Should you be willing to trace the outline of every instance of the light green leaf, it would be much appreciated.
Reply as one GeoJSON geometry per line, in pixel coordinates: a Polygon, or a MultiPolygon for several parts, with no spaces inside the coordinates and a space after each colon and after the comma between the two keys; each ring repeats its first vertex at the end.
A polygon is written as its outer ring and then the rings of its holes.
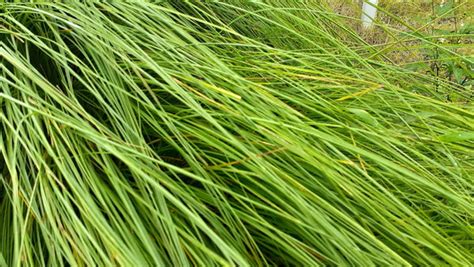
{"type": "Polygon", "coordinates": [[[446,134],[439,137],[439,141],[440,140],[444,142],[460,142],[465,141],[474,140],[474,132],[451,132],[453,133],[446,134]]]}
{"type": "Polygon", "coordinates": [[[379,124],[377,120],[369,113],[365,110],[353,108],[349,108],[348,111],[357,116],[359,120],[364,122],[373,126],[378,126],[379,124]]]}

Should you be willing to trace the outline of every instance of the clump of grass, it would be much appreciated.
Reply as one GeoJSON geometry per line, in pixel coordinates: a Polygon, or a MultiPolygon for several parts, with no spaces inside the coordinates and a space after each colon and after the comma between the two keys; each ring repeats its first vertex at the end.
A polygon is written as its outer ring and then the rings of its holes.
{"type": "MultiPolygon", "coordinates": [[[[466,265],[473,261],[474,110],[471,104],[461,106],[444,102],[434,89],[433,78],[390,65],[328,9],[317,4],[288,1],[239,1],[195,3],[77,3],[11,3],[2,5],[0,36],[1,83],[0,100],[0,182],[0,265],[14,266],[77,265],[169,266],[366,265],[466,265]]],[[[467,98],[470,93],[445,81],[438,86],[467,98]]]]}

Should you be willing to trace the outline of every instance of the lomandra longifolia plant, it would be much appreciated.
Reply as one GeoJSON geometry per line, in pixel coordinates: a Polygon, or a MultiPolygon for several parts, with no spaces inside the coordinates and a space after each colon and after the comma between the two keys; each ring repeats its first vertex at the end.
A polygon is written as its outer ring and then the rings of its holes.
{"type": "MultiPolygon", "coordinates": [[[[338,16],[316,1],[36,1],[0,4],[0,266],[369,266],[381,265],[466,266],[473,262],[474,109],[472,104],[447,103],[435,93],[432,77],[399,68],[358,37],[338,16]]],[[[470,93],[445,81],[438,85],[467,100],[470,93]]]]}

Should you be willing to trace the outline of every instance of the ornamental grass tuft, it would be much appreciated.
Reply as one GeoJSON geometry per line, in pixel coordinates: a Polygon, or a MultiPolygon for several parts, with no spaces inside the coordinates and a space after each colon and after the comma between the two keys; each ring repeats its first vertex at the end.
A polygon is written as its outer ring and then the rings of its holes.
{"type": "MultiPolygon", "coordinates": [[[[465,266],[474,263],[474,105],[469,102],[473,90],[392,64],[379,47],[369,45],[338,16],[317,1],[230,1],[37,1],[0,4],[0,266],[422,266],[465,266]],[[456,94],[457,102],[445,102],[445,93],[456,94]]],[[[473,59],[453,53],[453,57],[469,61],[473,59]]]]}

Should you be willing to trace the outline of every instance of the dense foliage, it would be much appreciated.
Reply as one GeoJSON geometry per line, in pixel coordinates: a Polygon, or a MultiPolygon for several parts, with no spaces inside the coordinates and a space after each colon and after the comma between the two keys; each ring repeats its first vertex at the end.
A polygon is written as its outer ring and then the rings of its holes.
{"type": "MultiPolygon", "coordinates": [[[[282,265],[295,266],[464,265],[474,262],[474,106],[469,102],[472,92],[459,85],[398,67],[344,24],[342,19],[314,1],[278,1],[129,1],[78,1],[0,4],[0,266],[253,266],[282,265]],[[457,103],[445,102],[444,93],[456,94],[457,103]]],[[[451,52],[452,56],[472,63],[472,59],[451,52]]]]}

